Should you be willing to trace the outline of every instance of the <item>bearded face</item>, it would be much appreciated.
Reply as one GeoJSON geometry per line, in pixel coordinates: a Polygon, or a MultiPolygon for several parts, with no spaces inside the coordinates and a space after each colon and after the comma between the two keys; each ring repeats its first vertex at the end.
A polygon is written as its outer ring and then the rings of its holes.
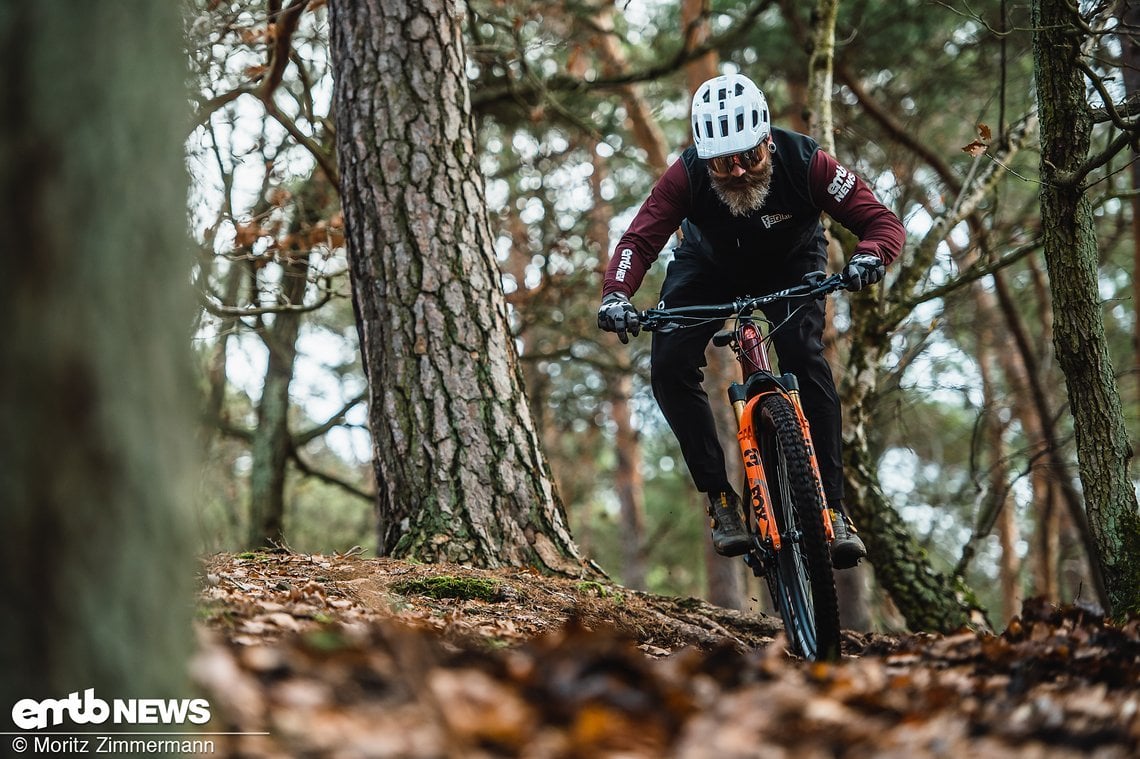
{"type": "Polygon", "coordinates": [[[766,156],[760,163],[740,172],[720,173],[709,168],[709,175],[714,192],[735,216],[745,216],[761,208],[769,194],[773,170],[773,162],[770,156],[766,156]]]}

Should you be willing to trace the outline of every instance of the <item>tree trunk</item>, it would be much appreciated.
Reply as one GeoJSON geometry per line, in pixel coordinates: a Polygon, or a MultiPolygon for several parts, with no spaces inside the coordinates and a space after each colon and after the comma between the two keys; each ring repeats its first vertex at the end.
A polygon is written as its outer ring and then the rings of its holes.
{"type": "Polygon", "coordinates": [[[890,595],[893,602],[912,630],[951,632],[970,624],[977,604],[970,591],[960,580],[935,570],[926,551],[916,540],[879,485],[877,466],[879,445],[873,441],[872,411],[878,399],[879,367],[886,347],[885,333],[876,292],[850,294],[851,321],[854,326],[844,379],[840,391],[845,411],[844,437],[845,503],[848,512],[859,527],[875,571],[875,579],[890,595]]]}
{"type": "MultiPolygon", "coordinates": [[[[687,34],[691,47],[696,47],[707,42],[710,35],[708,25],[708,17],[712,0],[681,0],[681,10],[682,32],[687,34]]],[[[686,81],[690,93],[695,92],[699,86],[708,80],[717,76],[718,57],[715,51],[710,51],[701,56],[688,62],[685,66],[686,81]]]]}
{"type": "Polygon", "coordinates": [[[831,103],[834,63],[835,41],[834,37],[839,5],[839,0],[818,0],[812,18],[813,25],[811,46],[809,55],[807,120],[809,128],[824,151],[834,155],[835,147],[833,132],[834,125],[831,103]]]}
{"type": "Polygon", "coordinates": [[[1055,603],[1060,601],[1059,581],[1060,573],[1059,563],[1060,547],[1060,522],[1061,510],[1057,504],[1059,489],[1042,468],[1034,468],[1032,479],[1037,520],[1034,543],[1036,558],[1034,564],[1035,594],[1055,603]]]}
{"type": "Polygon", "coordinates": [[[1120,616],[1140,611],[1140,517],[1135,490],[1129,475],[1131,451],[1104,331],[1098,287],[1098,249],[1092,207],[1079,171],[1088,156],[1092,122],[1082,74],[1078,67],[1080,50],[1073,12],[1067,0],[1036,0],[1033,4],[1033,44],[1038,106],[1041,117],[1041,196],[1045,254],[1054,306],[1054,347],[1065,378],[1074,421],[1078,463],[1095,550],[1108,595],[1111,615],[1120,616]]]}
{"type": "MultiPolygon", "coordinates": [[[[250,546],[270,546],[284,544],[285,484],[292,443],[289,422],[290,399],[289,390],[293,378],[297,349],[296,345],[302,319],[301,312],[284,310],[275,314],[272,325],[261,335],[269,354],[258,408],[258,423],[253,432],[251,444],[250,501],[250,546]]],[[[282,299],[284,304],[301,306],[308,284],[309,253],[290,249],[285,252],[282,261],[282,299]]]]}
{"type": "MultiPolygon", "coordinates": [[[[1122,65],[1120,69],[1126,98],[1131,98],[1140,92],[1140,41],[1134,31],[1140,27],[1140,2],[1123,2],[1122,28],[1131,32],[1119,35],[1121,50],[1122,65]]],[[[1134,330],[1133,336],[1134,370],[1136,386],[1134,402],[1140,409],[1140,196],[1135,196],[1131,199],[1133,246],[1133,296],[1134,330]]],[[[1140,188],[1140,163],[1132,162],[1131,167],[1132,188],[1134,192],[1140,188]]]]}
{"type": "Polygon", "coordinates": [[[136,0],[119,3],[10,2],[0,16],[0,224],[12,233],[5,247],[7,289],[0,303],[0,317],[9,327],[0,346],[0,438],[7,442],[0,463],[0,673],[4,724],[19,699],[62,699],[90,688],[102,700],[187,697],[184,665],[191,646],[189,504],[195,450],[188,341],[192,310],[189,288],[189,247],[185,237],[186,183],[182,147],[187,124],[180,16],[176,4],[136,0]]]}
{"type": "Polygon", "coordinates": [[[622,582],[627,587],[642,590],[647,589],[646,542],[644,491],[641,469],[641,449],[638,431],[633,425],[631,403],[633,391],[632,368],[611,379],[613,390],[610,397],[612,411],[611,415],[617,429],[615,445],[617,460],[615,471],[615,486],[620,506],[621,541],[622,551],[622,582]]]}
{"type": "Polygon", "coordinates": [[[986,457],[988,500],[993,510],[992,521],[997,530],[1000,552],[998,561],[1002,616],[999,625],[1002,629],[1020,608],[1020,562],[1016,551],[1017,527],[1015,508],[1010,495],[1009,467],[1006,455],[1005,426],[1001,419],[1002,406],[999,402],[1002,394],[996,380],[997,355],[1004,343],[998,340],[993,321],[987,317],[993,312],[991,300],[987,291],[975,282],[971,293],[976,317],[975,326],[977,337],[976,354],[984,397],[984,414],[982,433],[988,453],[986,457]]]}
{"type": "Polygon", "coordinates": [[[999,578],[1001,590],[1003,617],[1001,627],[1005,627],[1009,620],[1020,612],[1023,595],[1021,589],[1020,574],[1021,564],[1017,549],[1019,534],[1015,511],[1011,503],[1007,503],[999,514],[997,527],[1001,551],[999,567],[999,578]]]}
{"type": "Polygon", "coordinates": [[[580,573],[583,566],[568,529],[525,397],[489,224],[472,123],[459,6],[451,0],[429,6],[398,0],[335,0],[330,5],[338,159],[354,297],[360,314],[370,390],[370,416],[378,494],[379,554],[483,565],[536,565],[558,573],[580,573]]]}
{"type": "MultiPolygon", "coordinates": [[[[706,538],[703,542],[703,549],[707,578],[705,599],[710,603],[727,609],[747,610],[748,606],[746,595],[744,577],[746,566],[740,559],[724,557],[716,553],[711,541],[706,538]]],[[[699,496],[695,501],[701,509],[704,505],[704,496],[699,496]]]]}
{"type": "Polygon", "coordinates": [[[303,306],[309,282],[310,252],[307,240],[299,233],[317,223],[326,213],[330,201],[331,189],[323,173],[315,172],[302,186],[297,198],[297,207],[285,239],[291,242],[278,255],[281,272],[279,304],[283,309],[274,314],[271,326],[262,324],[259,333],[269,355],[257,409],[258,421],[251,438],[250,519],[249,546],[283,545],[285,541],[284,524],[286,500],[285,495],[288,467],[295,445],[290,425],[290,387],[294,377],[298,338],[304,314],[299,308],[303,306]]]}
{"type": "MultiPolygon", "coordinates": [[[[206,370],[207,389],[205,400],[204,418],[206,423],[201,425],[200,434],[203,452],[207,451],[214,436],[214,427],[223,422],[225,397],[228,383],[227,366],[228,348],[231,338],[240,323],[236,316],[228,316],[219,320],[217,340],[211,351],[206,370]]],[[[224,276],[225,287],[222,302],[225,307],[235,307],[248,268],[244,262],[234,261],[224,276]]]]}
{"type": "MultiPolygon", "coordinates": [[[[639,433],[633,422],[631,402],[633,395],[633,368],[630,364],[629,354],[614,335],[604,335],[605,342],[613,351],[619,371],[607,381],[612,420],[615,426],[615,446],[616,460],[614,479],[622,531],[621,578],[626,587],[647,590],[647,546],[644,484],[641,471],[642,451],[639,433]]],[[[612,206],[603,198],[602,185],[608,175],[608,164],[598,153],[595,143],[591,152],[594,171],[589,180],[594,203],[589,213],[588,239],[598,250],[600,262],[604,261],[611,244],[609,230],[612,219],[612,206]]],[[[636,125],[636,112],[646,119],[636,131],[647,142],[650,155],[664,155],[663,138],[633,86],[623,89],[623,97],[636,125]]],[[[614,67],[623,64],[619,52],[608,37],[603,37],[614,67]]],[[[608,7],[598,14],[599,27],[607,28],[612,7],[608,7]]]]}

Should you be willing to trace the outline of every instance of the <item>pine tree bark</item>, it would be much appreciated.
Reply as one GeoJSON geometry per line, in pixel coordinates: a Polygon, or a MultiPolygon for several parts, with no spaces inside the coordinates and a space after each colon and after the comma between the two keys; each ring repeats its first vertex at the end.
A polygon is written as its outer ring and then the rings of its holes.
{"type": "Polygon", "coordinates": [[[1090,149],[1092,121],[1079,62],[1080,40],[1073,9],[1067,0],[1035,0],[1032,6],[1034,66],[1038,106],[1041,117],[1041,196],[1044,248],[1054,306],[1054,345],[1058,361],[1064,374],[1074,422],[1078,464],[1098,564],[1102,570],[1112,615],[1140,612],[1140,511],[1128,468],[1132,454],[1103,325],[1098,286],[1098,249],[1092,206],[1083,183],[1082,168],[1090,149]]]}
{"type": "Polygon", "coordinates": [[[396,0],[335,0],[330,4],[337,146],[351,273],[370,385],[370,416],[378,494],[378,541],[380,554],[489,566],[533,565],[558,573],[580,573],[583,566],[568,529],[525,397],[493,245],[472,125],[459,4],[451,0],[427,4],[396,0]]]}
{"type": "Polygon", "coordinates": [[[120,3],[7,3],[0,23],[0,224],[11,233],[5,251],[6,289],[0,316],[9,327],[0,347],[0,438],[7,442],[0,464],[0,699],[6,724],[17,699],[64,698],[91,688],[101,700],[186,697],[184,664],[190,649],[191,556],[188,511],[195,446],[188,345],[192,308],[188,283],[190,256],[184,230],[186,187],[182,148],[187,125],[179,12],[176,4],[131,0],[120,3]]]}

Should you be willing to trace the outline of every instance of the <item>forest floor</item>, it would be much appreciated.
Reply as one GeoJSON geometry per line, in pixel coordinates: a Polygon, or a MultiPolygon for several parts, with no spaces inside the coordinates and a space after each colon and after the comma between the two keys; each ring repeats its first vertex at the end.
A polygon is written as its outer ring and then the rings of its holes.
{"type": "Polygon", "coordinates": [[[779,619],[718,608],[698,600],[655,596],[599,582],[557,579],[518,569],[486,570],[340,555],[256,554],[212,556],[203,562],[199,593],[199,647],[192,674],[212,705],[210,731],[248,734],[214,737],[214,756],[273,757],[309,756],[477,759],[483,757],[578,758],[906,757],[1132,757],[1140,755],[1140,620],[1113,627],[1092,610],[1030,602],[1002,635],[963,632],[949,636],[844,634],[844,660],[834,664],[809,664],[787,653],[779,619]]]}

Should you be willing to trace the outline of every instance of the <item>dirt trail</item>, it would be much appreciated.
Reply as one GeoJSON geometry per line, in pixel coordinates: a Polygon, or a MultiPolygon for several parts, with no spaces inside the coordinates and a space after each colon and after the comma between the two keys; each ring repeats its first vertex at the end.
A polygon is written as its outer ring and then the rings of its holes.
{"type": "Polygon", "coordinates": [[[219,740],[216,755],[379,757],[848,757],[1127,757],[1140,755],[1140,624],[1112,627],[1088,610],[1033,604],[1000,636],[967,633],[951,636],[846,636],[843,662],[816,666],[787,655],[778,619],[724,610],[693,599],[664,598],[597,583],[555,579],[520,570],[486,570],[349,557],[258,554],[214,557],[204,564],[200,597],[200,647],[193,673],[213,705],[212,731],[268,732],[219,740]]]}

